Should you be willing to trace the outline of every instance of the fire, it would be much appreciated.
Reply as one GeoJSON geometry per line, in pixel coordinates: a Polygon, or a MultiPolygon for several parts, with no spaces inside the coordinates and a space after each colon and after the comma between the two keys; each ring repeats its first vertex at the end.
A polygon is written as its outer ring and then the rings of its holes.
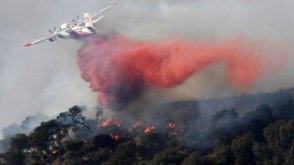
{"type": "Polygon", "coordinates": [[[149,126],[145,128],[144,133],[147,134],[153,133],[155,129],[155,125],[154,127],[151,123],[149,126]]]}
{"type": "Polygon", "coordinates": [[[110,119],[108,119],[105,121],[101,123],[100,127],[106,127],[112,125],[120,127],[121,126],[121,122],[117,120],[109,118],[110,119]]]}
{"type": "Polygon", "coordinates": [[[52,155],[58,154],[59,150],[55,149],[57,150],[53,150],[52,152],[52,155]]]}
{"type": "Polygon", "coordinates": [[[176,124],[172,122],[170,122],[169,124],[168,122],[167,128],[171,129],[175,129],[176,128],[176,124]]]}
{"type": "Polygon", "coordinates": [[[140,120],[136,122],[135,122],[132,127],[134,129],[140,128],[145,122],[143,121],[145,120],[140,120]]]}
{"type": "Polygon", "coordinates": [[[120,140],[120,136],[118,134],[112,135],[114,134],[110,134],[111,138],[115,141],[116,141],[116,142],[120,140]]]}

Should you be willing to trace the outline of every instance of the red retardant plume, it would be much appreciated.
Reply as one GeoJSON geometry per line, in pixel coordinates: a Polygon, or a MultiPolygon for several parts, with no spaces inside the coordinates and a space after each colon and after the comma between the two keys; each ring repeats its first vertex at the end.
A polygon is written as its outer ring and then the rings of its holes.
{"type": "Polygon", "coordinates": [[[184,82],[190,76],[202,70],[209,65],[217,63],[223,63],[226,67],[226,77],[233,86],[239,89],[244,89],[250,87],[262,73],[262,67],[257,55],[256,47],[252,46],[248,47],[242,39],[218,43],[194,42],[182,40],[149,41],[138,41],[119,35],[107,35],[105,36],[96,36],[86,41],[77,53],[77,63],[81,71],[81,75],[84,80],[90,83],[90,88],[94,91],[99,92],[98,96],[98,100],[104,107],[118,110],[123,108],[140,95],[144,89],[153,87],[160,88],[168,88],[176,86],[184,82]]]}

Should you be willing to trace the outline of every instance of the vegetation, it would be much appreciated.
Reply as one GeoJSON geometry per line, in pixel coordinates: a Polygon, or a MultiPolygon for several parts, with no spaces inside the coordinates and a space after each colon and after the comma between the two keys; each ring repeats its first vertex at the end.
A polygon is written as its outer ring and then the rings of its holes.
{"type": "MultiPolygon", "coordinates": [[[[157,127],[150,132],[144,133],[144,128],[128,129],[119,125],[110,125],[103,127],[99,127],[82,115],[79,107],[75,106],[69,109],[69,112],[60,114],[57,120],[51,120],[43,123],[34,129],[32,133],[28,135],[24,134],[17,134],[10,139],[10,148],[4,153],[0,155],[0,164],[16,165],[45,165],[49,164],[56,165],[89,165],[93,164],[114,165],[184,165],[274,165],[290,165],[294,164],[294,103],[290,97],[288,102],[278,108],[267,105],[260,105],[255,110],[242,114],[238,114],[238,109],[226,109],[218,111],[211,117],[206,128],[197,127],[194,120],[189,120],[190,115],[186,114],[176,115],[186,119],[179,120],[172,118],[179,128],[175,128],[157,127]],[[70,135],[77,133],[81,130],[87,132],[78,137],[70,135]],[[69,116],[71,123],[65,118],[69,116]]],[[[182,108],[194,113],[195,112],[182,103],[176,108],[182,108]]],[[[189,103],[189,106],[194,106],[194,104],[189,103]]]]}

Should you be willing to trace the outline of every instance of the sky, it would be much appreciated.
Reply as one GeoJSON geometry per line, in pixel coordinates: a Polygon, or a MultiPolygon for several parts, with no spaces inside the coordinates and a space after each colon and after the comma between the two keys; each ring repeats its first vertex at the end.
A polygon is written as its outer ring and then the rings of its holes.
{"type": "MultiPolygon", "coordinates": [[[[87,105],[90,109],[96,106],[96,94],[89,89],[89,85],[80,78],[80,72],[76,64],[76,51],[82,43],[77,41],[69,40],[62,40],[52,43],[44,43],[28,48],[22,47],[26,42],[31,41],[48,34],[48,29],[60,26],[63,22],[67,22],[86,12],[92,13],[115,1],[105,0],[28,0],[24,1],[10,0],[4,0],[0,7],[0,30],[2,35],[0,42],[0,129],[12,123],[20,123],[26,116],[37,114],[55,115],[66,110],[74,105],[87,105]]],[[[115,31],[138,40],[159,40],[167,38],[182,38],[192,40],[224,40],[240,36],[246,37],[249,41],[266,43],[266,49],[271,55],[280,54],[274,52],[283,52],[285,59],[282,66],[277,67],[267,76],[258,81],[251,91],[263,91],[276,90],[294,85],[293,69],[294,27],[294,1],[290,0],[259,0],[255,1],[245,0],[161,0],[121,0],[119,5],[105,15],[105,19],[98,23],[96,28],[99,33],[115,31]]],[[[223,81],[218,79],[219,71],[213,67],[199,75],[195,75],[181,86],[171,91],[166,91],[166,95],[176,92],[188,97],[196,96],[201,97],[207,97],[220,96],[228,90],[230,95],[235,91],[229,87],[218,90],[220,86],[224,87],[223,81]],[[198,92],[190,92],[192,87],[198,92]]]]}

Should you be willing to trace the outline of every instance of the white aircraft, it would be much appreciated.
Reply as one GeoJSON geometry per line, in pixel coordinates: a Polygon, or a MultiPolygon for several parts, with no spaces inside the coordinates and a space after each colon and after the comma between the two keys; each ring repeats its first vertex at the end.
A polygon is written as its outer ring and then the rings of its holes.
{"type": "Polygon", "coordinates": [[[118,4],[118,2],[115,3],[110,5],[103,8],[97,13],[92,16],[91,17],[89,13],[84,13],[84,17],[82,19],[74,20],[73,19],[71,23],[63,23],[59,29],[54,28],[54,31],[49,30],[50,34],[44,37],[31,42],[24,45],[25,47],[29,47],[45,41],[49,41],[52,42],[58,39],[58,38],[65,39],[77,39],[77,40],[85,38],[90,36],[96,33],[95,26],[94,28],[95,24],[96,23],[103,19],[104,16],[102,14],[105,12],[118,4]]]}

